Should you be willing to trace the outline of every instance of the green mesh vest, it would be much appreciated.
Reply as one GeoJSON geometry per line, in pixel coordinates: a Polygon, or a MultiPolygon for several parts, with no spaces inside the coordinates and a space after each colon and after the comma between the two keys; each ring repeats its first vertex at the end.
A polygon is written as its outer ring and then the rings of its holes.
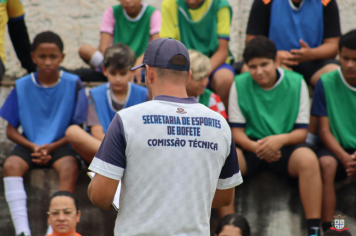
{"type": "Polygon", "coordinates": [[[298,73],[282,69],[284,74],[277,82],[278,83],[272,90],[264,90],[253,80],[249,72],[244,73],[235,77],[235,83],[238,96],[238,104],[242,113],[246,120],[245,131],[246,135],[251,139],[261,139],[267,136],[279,134],[288,133],[293,130],[299,111],[302,76],[298,73]]]}
{"type": "Polygon", "coordinates": [[[126,18],[121,4],[119,5],[113,6],[113,11],[115,19],[114,35],[113,39],[113,43],[117,43],[119,42],[129,46],[135,53],[136,57],[141,56],[144,52],[149,42],[150,34],[150,22],[152,14],[157,8],[147,5],[145,11],[139,20],[135,21],[131,21],[126,18]]]}
{"type": "Polygon", "coordinates": [[[356,110],[356,89],[352,90],[346,86],[342,79],[340,75],[341,71],[336,70],[323,75],[322,74],[321,78],[325,93],[326,105],[331,131],[334,136],[341,146],[345,149],[356,149],[356,124],[355,119],[353,116],[356,110]]]}
{"type": "MultiPolygon", "coordinates": [[[[198,21],[193,21],[188,10],[188,6],[184,0],[177,0],[178,8],[178,19],[179,29],[181,41],[188,49],[194,49],[204,54],[210,58],[216,51],[219,45],[217,31],[217,14],[218,10],[222,8],[227,6],[230,11],[230,23],[232,16],[232,10],[229,4],[226,0],[213,0],[209,9],[203,17],[198,21]]],[[[234,59],[229,52],[230,56],[230,60],[234,59]]]]}
{"type": "Polygon", "coordinates": [[[212,93],[212,91],[208,89],[205,89],[203,94],[199,96],[199,103],[200,103],[206,106],[207,107],[209,107],[210,97],[212,93]]]}

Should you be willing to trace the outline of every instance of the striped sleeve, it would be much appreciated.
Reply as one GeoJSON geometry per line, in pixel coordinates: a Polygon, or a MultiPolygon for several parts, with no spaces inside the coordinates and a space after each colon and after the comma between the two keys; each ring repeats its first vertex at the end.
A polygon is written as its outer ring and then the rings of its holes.
{"type": "Polygon", "coordinates": [[[126,166],[126,153],[125,155],[126,147],[126,141],[123,124],[120,115],[116,114],[111,123],[101,144],[98,151],[89,167],[89,169],[103,176],[116,180],[121,180],[126,166]]]}
{"type": "Polygon", "coordinates": [[[232,188],[236,186],[241,184],[243,182],[241,174],[238,163],[238,159],[234,141],[231,133],[231,139],[230,150],[229,154],[226,159],[225,162],[224,166],[223,166],[219,177],[217,189],[223,190],[232,188]]]}

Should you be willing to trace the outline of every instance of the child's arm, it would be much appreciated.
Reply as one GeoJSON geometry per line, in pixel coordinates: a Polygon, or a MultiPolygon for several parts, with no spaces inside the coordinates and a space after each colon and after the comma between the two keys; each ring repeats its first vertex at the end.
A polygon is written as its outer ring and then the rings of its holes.
{"type": "Polygon", "coordinates": [[[228,44],[230,37],[231,18],[230,11],[228,7],[222,7],[217,13],[217,33],[218,37],[219,45],[216,51],[210,58],[211,70],[209,74],[209,75],[216,69],[221,65],[225,63],[226,60],[229,55],[229,51],[228,44]]]}
{"type": "Polygon", "coordinates": [[[110,45],[112,41],[113,36],[107,33],[102,32],[100,38],[100,43],[99,48],[100,52],[104,55],[105,51],[110,45]]]}
{"type": "Polygon", "coordinates": [[[90,129],[92,136],[101,141],[102,141],[105,135],[103,129],[104,128],[100,125],[94,125],[90,127],[90,129]]]}
{"type": "Polygon", "coordinates": [[[100,32],[101,32],[100,38],[99,51],[104,55],[105,50],[109,47],[112,42],[114,31],[115,23],[116,21],[114,16],[113,9],[114,8],[110,7],[106,9],[103,15],[100,32]]]}
{"type": "Polygon", "coordinates": [[[9,139],[19,145],[27,148],[33,151],[34,152],[36,148],[40,147],[34,143],[33,143],[28,140],[22,135],[20,134],[16,128],[9,123],[8,123],[6,131],[6,134],[9,139]]]}
{"type": "Polygon", "coordinates": [[[332,133],[330,129],[329,118],[324,116],[320,116],[319,118],[318,116],[319,124],[319,134],[324,144],[331,152],[335,154],[337,158],[341,161],[345,168],[346,170],[347,168],[347,163],[351,161],[351,155],[346,152],[341,146],[332,133]]]}
{"type": "Polygon", "coordinates": [[[228,40],[224,39],[219,39],[219,45],[217,51],[212,55],[210,59],[211,69],[209,73],[209,75],[216,69],[221,65],[224,64],[229,54],[228,45],[228,40]]]}

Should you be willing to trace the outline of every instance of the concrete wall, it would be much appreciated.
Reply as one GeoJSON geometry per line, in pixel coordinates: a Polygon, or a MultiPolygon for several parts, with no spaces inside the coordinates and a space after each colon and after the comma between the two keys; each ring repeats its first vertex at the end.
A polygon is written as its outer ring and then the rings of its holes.
{"type": "MultiPolygon", "coordinates": [[[[118,3],[118,0],[64,0],[60,1],[50,0],[22,0],[25,7],[26,15],[26,20],[31,41],[37,33],[46,30],[52,30],[58,33],[64,41],[66,57],[63,64],[67,68],[77,68],[85,65],[81,60],[77,53],[79,46],[84,43],[88,43],[94,46],[99,45],[99,31],[103,12],[106,8],[118,3]]],[[[241,53],[243,49],[245,37],[245,31],[252,0],[228,0],[233,8],[233,18],[230,47],[233,54],[237,59],[241,59],[241,53]]],[[[337,0],[340,10],[342,32],[346,32],[351,29],[356,27],[356,0],[337,0]]],[[[20,76],[25,72],[20,67],[19,61],[17,59],[8,36],[6,34],[6,59],[7,75],[12,76],[20,76]]],[[[145,0],[143,1],[160,9],[161,0],[145,0]]]]}

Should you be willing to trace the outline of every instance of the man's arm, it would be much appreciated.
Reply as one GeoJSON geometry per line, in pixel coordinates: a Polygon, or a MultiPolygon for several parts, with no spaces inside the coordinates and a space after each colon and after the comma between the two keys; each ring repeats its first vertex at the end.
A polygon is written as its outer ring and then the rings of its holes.
{"type": "Polygon", "coordinates": [[[338,49],[338,45],[339,37],[334,37],[332,38],[328,38],[323,40],[323,43],[319,46],[314,48],[310,48],[308,44],[301,40],[300,41],[301,48],[299,49],[292,49],[290,52],[295,55],[295,59],[300,63],[307,61],[316,60],[322,59],[333,58],[337,55],[338,49]]]}
{"type": "Polygon", "coordinates": [[[119,182],[120,181],[116,180],[103,176],[97,173],[91,181],[88,187],[88,196],[92,203],[97,206],[103,209],[108,209],[112,208],[112,205],[114,198],[119,182]]]}
{"type": "Polygon", "coordinates": [[[216,189],[212,204],[212,208],[218,208],[230,205],[234,197],[235,192],[235,188],[229,188],[231,189],[222,190],[216,189]]]}
{"type": "Polygon", "coordinates": [[[88,191],[88,195],[91,201],[96,205],[104,209],[108,209],[112,203],[119,182],[123,176],[126,165],[126,143],[123,125],[119,114],[117,113],[114,117],[108,129],[96,155],[92,161],[88,169],[97,173],[89,185],[88,191]]]}
{"type": "Polygon", "coordinates": [[[90,127],[90,131],[92,135],[92,136],[101,141],[102,141],[105,136],[103,129],[104,128],[100,125],[94,125],[90,127]]]}
{"type": "Polygon", "coordinates": [[[209,75],[217,68],[221,65],[224,64],[229,54],[228,45],[228,40],[224,39],[218,39],[219,43],[219,45],[216,51],[211,57],[210,59],[211,69],[209,73],[209,75]]]}

